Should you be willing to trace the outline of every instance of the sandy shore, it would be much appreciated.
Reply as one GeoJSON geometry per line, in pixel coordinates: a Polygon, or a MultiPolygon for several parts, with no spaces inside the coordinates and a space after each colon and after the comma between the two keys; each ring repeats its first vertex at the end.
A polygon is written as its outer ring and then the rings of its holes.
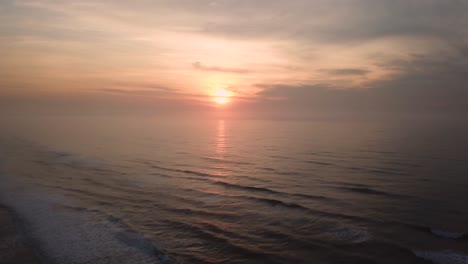
{"type": "Polygon", "coordinates": [[[5,264],[33,264],[39,263],[32,249],[24,242],[24,238],[22,238],[17,229],[12,212],[7,208],[1,205],[0,206],[0,263],[5,264]]]}

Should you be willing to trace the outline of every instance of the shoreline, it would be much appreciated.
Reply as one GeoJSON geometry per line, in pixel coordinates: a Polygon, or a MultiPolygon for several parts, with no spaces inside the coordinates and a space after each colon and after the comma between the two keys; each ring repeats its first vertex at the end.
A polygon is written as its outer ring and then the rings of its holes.
{"type": "Polygon", "coordinates": [[[19,229],[18,224],[13,211],[9,208],[1,204],[0,205],[0,263],[11,264],[36,264],[40,263],[33,249],[26,240],[24,236],[19,229]]]}
{"type": "Polygon", "coordinates": [[[141,264],[178,263],[159,250],[153,243],[142,234],[135,231],[103,212],[74,206],[74,200],[58,192],[45,191],[39,188],[35,189],[31,183],[18,178],[6,177],[14,173],[0,173],[1,182],[0,187],[0,264],[81,263],[109,264],[114,263],[141,264]]]}

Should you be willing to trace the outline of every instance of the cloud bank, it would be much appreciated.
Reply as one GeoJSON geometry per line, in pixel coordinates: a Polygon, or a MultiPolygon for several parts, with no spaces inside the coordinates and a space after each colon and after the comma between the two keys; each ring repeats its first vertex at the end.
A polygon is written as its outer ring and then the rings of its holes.
{"type": "MultiPolygon", "coordinates": [[[[0,2],[0,96],[18,102],[5,104],[10,110],[25,105],[34,104],[32,97],[51,102],[70,97],[94,98],[104,108],[119,107],[113,98],[126,96],[136,104],[150,99],[156,105],[193,111],[210,108],[209,95],[215,87],[223,87],[243,96],[229,106],[233,112],[284,112],[293,117],[316,112],[343,113],[389,113],[467,115],[468,93],[468,2],[457,0],[393,0],[298,0],[292,1],[270,0],[202,0],[114,1],[110,2],[43,0],[34,1],[9,0],[0,2]],[[172,103],[179,107],[169,107],[172,103]]],[[[79,113],[80,105],[78,100],[75,106],[79,113]]]]}

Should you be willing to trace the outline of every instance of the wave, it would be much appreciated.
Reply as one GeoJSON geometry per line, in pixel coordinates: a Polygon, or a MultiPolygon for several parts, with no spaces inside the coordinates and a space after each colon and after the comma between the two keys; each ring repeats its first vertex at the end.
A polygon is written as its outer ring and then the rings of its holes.
{"type": "MultiPolygon", "coordinates": [[[[219,177],[221,176],[206,173],[202,173],[189,170],[181,170],[157,167],[163,170],[170,171],[178,172],[186,174],[198,175],[202,175],[204,177],[194,177],[177,175],[173,175],[157,173],[150,173],[150,175],[152,175],[165,178],[170,178],[185,179],[198,181],[207,182],[212,182],[216,180],[214,180],[209,178],[226,178],[224,177],[219,177]]],[[[266,183],[271,182],[268,180],[242,175],[232,175],[232,177],[247,179],[253,181],[257,182],[266,183]]]]}
{"type": "Polygon", "coordinates": [[[263,198],[259,197],[247,196],[228,196],[226,197],[239,198],[246,199],[258,202],[265,203],[272,206],[280,206],[293,209],[298,209],[307,211],[310,209],[308,208],[295,203],[290,203],[279,200],[273,199],[263,198]]]}
{"type": "Polygon", "coordinates": [[[165,167],[158,165],[155,164],[155,162],[146,160],[138,160],[140,159],[134,161],[140,162],[152,168],[158,169],[160,170],[176,172],[182,173],[191,174],[199,176],[206,176],[208,177],[215,176],[208,173],[201,172],[190,170],[180,169],[176,169],[165,167]]]}
{"type": "MultiPolygon", "coordinates": [[[[225,178],[218,175],[216,175],[204,172],[194,171],[196,170],[179,169],[175,169],[156,165],[152,162],[146,161],[144,161],[145,164],[152,168],[153,168],[166,171],[174,172],[186,174],[199,176],[207,178],[225,178]]],[[[249,176],[241,175],[233,175],[233,177],[249,179],[250,180],[260,182],[267,182],[269,181],[263,179],[249,176]]],[[[298,173],[292,172],[280,173],[282,172],[278,172],[275,174],[284,175],[298,175],[298,173]]],[[[202,178],[186,178],[196,180],[200,179],[202,178]]],[[[174,177],[170,175],[166,175],[162,177],[174,177]]],[[[184,177],[178,176],[176,177],[178,178],[182,178],[184,177]]]]}
{"type": "Polygon", "coordinates": [[[212,177],[215,176],[208,173],[200,172],[191,170],[187,170],[175,169],[164,167],[152,164],[151,163],[150,167],[162,170],[176,172],[182,173],[191,174],[199,176],[208,177],[212,177]]]}
{"type": "Polygon", "coordinates": [[[260,167],[258,168],[265,171],[269,171],[276,172],[276,169],[267,167],[260,167]]]}
{"type": "Polygon", "coordinates": [[[102,167],[104,163],[100,160],[86,156],[81,155],[73,153],[51,150],[47,150],[46,160],[36,160],[36,162],[45,165],[60,165],[67,166],[74,169],[88,169],[100,172],[101,171],[110,171],[102,167]]]}
{"type": "Polygon", "coordinates": [[[293,158],[285,156],[279,155],[270,155],[270,157],[280,159],[290,160],[293,159],[293,158]]]}
{"type": "Polygon", "coordinates": [[[212,162],[221,163],[225,163],[239,165],[252,165],[254,164],[250,162],[240,161],[236,161],[224,159],[212,157],[202,157],[202,159],[212,162]]]}
{"type": "Polygon", "coordinates": [[[400,195],[390,193],[373,189],[368,187],[336,187],[339,189],[357,193],[373,195],[376,195],[390,197],[400,197],[400,195]]]}
{"type": "Polygon", "coordinates": [[[227,187],[245,190],[255,191],[264,192],[272,194],[278,194],[279,192],[271,190],[271,189],[260,187],[246,186],[229,183],[220,181],[215,181],[214,184],[221,185],[227,187]]]}
{"type": "MultiPolygon", "coordinates": [[[[379,222],[374,220],[360,216],[350,215],[313,209],[300,205],[301,204],[287,202],[276,199],[265,198],[245,195],[228,195],[216,193],[205,192],[192,189],[184,189],[187,191],[195,191],[203,195],[218,196],[224,199],[228,198],[248,200],[269,205],[275,207],[282,207],[295,210],[300,210],[308,214],[316,216],[318,215],[330,218],[338,218],[356,221],[359,222],[374,223],[379,222]]],[[[145,209],[148,204],[150,204],[163,210],[181,214],[203,214],[203,212],[190,211],[185,209],[174,209],[173,206],[171,208],[163,203],[157,203],[157,201],[142,199],[137,199],[130,197],[126,197],[110,195],[97,194],[93,192],[68,188],[62,188],[70,192],[79,194],[80,199],[88,198],[94,200],[95,202],[108,201],[115,201],[116,199],[129,206],[133,207],[141,207],[141,209],[145,209]]],[[[170,196],[171,200],[175,198],[187,203],[192,204],[195,206],[203,206],[203,203],[195,200],[181,197],[176,197],[170,196]]],[[[225,215],[211,215],[214,217],[232,217],[225,215]]]]}
{"type": "Polygon", "coordinates": [[[368,229],[352,227],[339,224],[335,226],[330,230],[325,232],[324,235],[328,240],[336,241],[340,243],[350,243],[354,244],[361,243],[365,242],[371,239],[371,234],[366,230],[368,229]]]}
{"type": "MultiPolygon", "coordinates": [[[[341,213],[330,212],[319,210],[313,209],[294,203],[285,202],[280,200],[253,196],[243,195],[228,195],[217,193],[208,192],[192,189],[184,189],[182,190],[196,192],[203,195],[207,195],[218,196],[222,198],[232,198],[237,199],[248,200],[273,206],[279,206],[292,209],[297,209],[316,216],[318,215],[331,218],[337,218],[349,220],[353,220],[358,222],[371,223],[378,223],[382,224],[383,222],[360,216],[343,214],[341,213]]],[[[403,225],[404,224],[394,222],[397,224],[403,225]]],[[[331,198],[325,198],[328,199],[333,199],[331,198]]]]}
{"type": "Polygon", "coordinates": [[[356,150],[356,152],[369,153],[384,154],[388,154],[386,155],[393,154],[397,154],[397,152],[393,151],[384,151],[368,150],[356,150]]]}
{"type": "Polygon", "coordinates": [[[364,172],[377,174],[392,175],[408,175],[410,174],[399,169],[392,168],[378,167],[366,167],[346,166],[342,166],[342,168],[343,168],[354,171],[360,171],[364,172]]]}
{"type": "Polygon", "coordinates": [[[468,235],[464,233],[445,230],[437,228],[433,228],[428,226],[413,224],[397,222],[394,223],[396,223],[421,232],[429,233],[437,237],[447,239],[452,239],[457,240],[468,239],[468,235]]]}
{"type": "Polygon", "coordinates": [[[180,215],[189,216],[198,216],[211,218],[220,219],[238,220],[242,218],[238,215],[236,214],[218,213],[210,212],[197,209],[198,210],[186,208],[182,208],[166,207],[168,208],[163,208],[167,211],[169,211],[180,215]]]}
{"type": "Polygon", "coordinates": [[[309,160],[305,160],[307,161],[303,161],[306,163],[325,166],[330,166],[335,165],[335,164],[327,162],[319,161],[309,160]]]}
{"type": "Polygon", "coordinates": [[[186,170],[170,169],[166,169],[168,170],[177,171],[175,172],[180,172],[188,174],[191,174],[199,176],[208,177],[212,177],[214,176],[208,173],[199,172],[191,170],[186,170]]]}
{"type": "Polygon", "coordinates": [[[404,172],[395,170],[390,168],[364,168],[364,170],[368,172],[377,174],[392,175],[409,175],[409,173],[404,172]]]}
{"type": "Polygon", "coordinates": [[[156,257],[158,263],[171,264],[178,264],[179,262],[169,256],[157,248],[152,241],[146,238],[141,234],[136,232],[128,231],[121,231],[115,234],[116,239],[129,247],[135,248],[142,252],[146,253],[148,255],[156,257]]]}
{"type": "Polygon", "coordinates": [[[290,193],[277,191],[273,190],[263,187],[259,187],[247,186],[229,183],[221,181],[215,181],[214,184],[221,185],[225,187],[238,189],[250,191],[261,192],[271,194],[290,196],[294,196],[298,197],[311,199],[318,200],[330,200],[332,199],[327,197],[321,196],[317,196],[304,194],[290,193]]]}
{"type": "Polygon", "coordinates": [[[452,239],[456,239],[467,238],[467,235],[463,233],[453,232],[448,231],[444,230],[431,228],[430,230],[433,235],[444,238],[452,239]]]}
{"type": "MultiPolygon", "coordinates": [[[[415,254],[412,250],[400,245],[385,241],[371,239],[366,241],[357,243],[343,244],[336,245],[335,248],[346,253],[346,254],[350,254],[364,257],[367,261],[359,262],[350,262],[353,263],[413,263],[428,264],[429,262],[418,257],[415,254]]],[[[348,263],[348,261],[342,261],[340,262],[332,262],[335,263],[348,263]]]]}
{"type": "Polygon", "coordinates": [[[274,174],[280,175],[291,176],[300,176],[309,175],[311,174],[307,174],[295,171],[278,171],[274,174]]]}
{"type": "Polygon", "coordinates": [[[302,154],[308,155],[321,157],[338,158],[343,159],[341,158],[348,159],[350,158],[350,156],[341,154],[342,155],[332,152],[320,151],[322,152],[306,152],[302,154]]]}
{"type": "Polygon", "coordinates": [[[387,164],[401,166],[401,167],[414,168],[421,167],[421,165],[413,163],[411,163],[395,160],[387,160],[389,161],[384,161],[381,163],[387,164]]]}
{"type": "Polygon", "coordinates": [[[289,208],[306,210],[310,210],[308,208],[294,203],[290,203],[274,199],[271,199],[259,197],[243,195],[228,195],[217,193],[216,193],[201,191],[193,189],[185,189],[183,190],[190,191],[191,191],[199,193],[205,195],[217,196],[223,198],[232,198],[236,199],[249,200],[262,203],[265,203],[272,206],[281,206],[289,208]]]}
{"type": "MultiPolygon", "coordinates": [[[[253,196],[243,195],[229,195],[217,193],[202,191],[194,189],[183,189],[184,191],[195,192],[202,195],[216,196],[225,199],[230,198],[237,199],[248,200],[273,206],[281,206],[287,208],[294,209],[298,209],[303,211],[307,213],[310,213],[314,215],[321,215],[326,217],[347,219],[356,220],[364,222],[376,222],[370,219],[357,216],[348,215],[337,213],[316,210],[294,203],[285,202],[280,200],[253,196]]],[[[331,199],[330,197],[325,199],[331,199]]]]}
{"type": "Polygon", "coordinates": [[[3,193],[8,193],[4,202],[15,210],[24,225],[23,229],[31,239],[31,243],[39,252],[44,263],[121,263],[167,263],[173,264],[178,263],[152,245],[152,242],[140,234],[127,228],[122,228],[122,224],[117,224],[99,211],[89,208],[69,205],[69,197],[57,193],[37,191],[28,188],[26,192],[16,192],[13,184],[3,193]]]}
{"type": "Polygon", "coordinates": [[[114,195],[109,194],[99,193],[89,190],[84,190],[73,188],[57,187],[60,189],[72,194],[77,194],[76,198],[77,197],[81,199],[86,198],[90,199],[96,202],[101,202],[114,203],[117,201],[124,202],[134,207],[142,207],[149,204],[154,206],[158,205],[155,200],[152,200],[148,198],[136,197],[124,196],[120,194],[112,194],[114,195]]]}
{"type": "Polygon", "coordinates": [[[431,251],[415,250],[414,253],[416,256],[426,260],[432,261],[433,263],[440,264],[467,264],[468,262],[468,255],[463,255],[459,253],[454,252],[450,250],[438,251],[431,251]]]}
{"type": "Polygon", "coordinates": [[[242,258],[254,260],[263,263],[279,263],[272,255],[260,251],[254,248],[255,242],[253,238],[249,238],[250,244],[251,246],[244,246],[234,242],[234,240],[228,238],[231,236],[236,234],[235,233],[216,228],[212,229],[215,226],[207,227],[206,223],[202,226],[171,220],[165,220],[162,222],[174,228],[184,231],[189,237],[204,239],[204,247],[208,247],[217,251],[227,260],[230,256],[237,258],[242,258]]]}
{"type": "Polygon", "coordinates": [[[354,183],[338,181],[329,181],[327,183],[331,184],[331,185],[335,184],[336,185],[345,186],[356,187],[363,188],[367,188],[370,186],[366,184],[356,183],[354,183]]]}

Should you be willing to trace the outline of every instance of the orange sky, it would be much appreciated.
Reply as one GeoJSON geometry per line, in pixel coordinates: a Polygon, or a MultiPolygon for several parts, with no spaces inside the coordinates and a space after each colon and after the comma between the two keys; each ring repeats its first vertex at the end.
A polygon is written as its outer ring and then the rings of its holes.
{"type": "Polygon", "coordinates": [[[373,89],[415,70],[410,63],[436,55],[436,60],[448,60],[459,55],[467,41],[463,11],[468,9],[466,4],[447,1],[446,5],[433,1],[385,1],[378,4],[374,1],[260,1],[131,1],[20,1],[9,0],[0,2],[0,35],[0,95],[17,98],[58,97],[76,96],[101,98],[104,104],[113,100],[108,97],[130,96],[137,101],[153,97],[155,101],[174,100],[189,103],[211,105],[216,101],[212,99],[219,90],[229,91],[229,103],[289,100],[289,91],[272,95],[277,87],[290,87],[292,95],[296,92],[294,87],[315,87],[340,90],[354,90],[373,89]]]}

